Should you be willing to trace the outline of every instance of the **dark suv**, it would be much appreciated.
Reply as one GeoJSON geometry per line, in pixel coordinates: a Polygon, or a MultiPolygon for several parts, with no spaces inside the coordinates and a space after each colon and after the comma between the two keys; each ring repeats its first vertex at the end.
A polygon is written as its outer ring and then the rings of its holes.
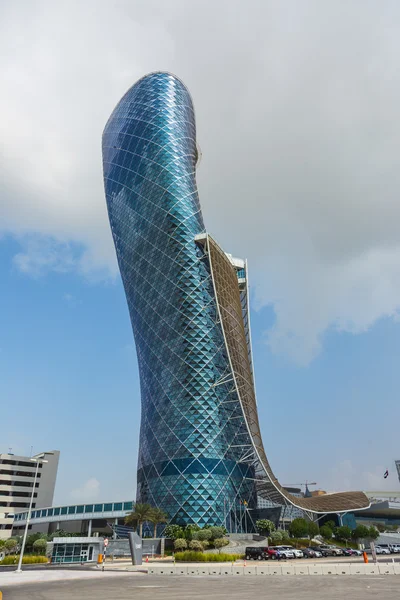
{"type": "Polygon", "coordinates": [[[265,547],[258,546],[256,547],[246,547],[245,554],[246,560],[267,560],[270,558],[274,560],[280,558],[279,554],[276,550],[265,547]]]}

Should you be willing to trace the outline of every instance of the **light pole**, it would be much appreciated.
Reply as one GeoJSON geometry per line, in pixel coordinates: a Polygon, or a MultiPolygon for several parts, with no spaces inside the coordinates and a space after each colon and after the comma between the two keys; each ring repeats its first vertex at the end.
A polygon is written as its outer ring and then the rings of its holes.
{"type": "Polygon", "coordinates": [[[30,501],[26,522],[23,539],[21,547],[18,565],[17,569],[15,572],[19,573],[23,570],[21,569],[23,557],[30,520],[32,507],[36,485],[37,478],[39,466],[40,463],[47,463],[48,461],[42,458],[45,454],[29,459],[33,462],[37,462],[36,467],[33,485],[30,501]]]}

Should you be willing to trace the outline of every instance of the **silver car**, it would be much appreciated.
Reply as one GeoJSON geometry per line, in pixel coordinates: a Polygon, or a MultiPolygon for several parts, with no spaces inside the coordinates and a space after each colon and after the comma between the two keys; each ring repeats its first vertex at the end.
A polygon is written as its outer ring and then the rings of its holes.
{"type": "Polygon", "coordinates": [[[287,549],[287,547],[283,546],[274,546],[272,548],[279,552],[281,555],[282,556],[288,559],[292,559],[295,558],[295,554],[294,554],[293,550],[287,549]]]}

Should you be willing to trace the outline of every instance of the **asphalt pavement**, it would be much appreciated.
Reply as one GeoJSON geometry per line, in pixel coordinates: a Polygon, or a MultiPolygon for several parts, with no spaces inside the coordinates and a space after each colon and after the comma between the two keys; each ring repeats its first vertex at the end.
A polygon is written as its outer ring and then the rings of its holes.
{"type": "Polygon", "coordinates": [[[346,577],[316,576],[310,577],[298,576],[271,578],[229,577],[180,577],[140,576],[121,573],[102,577],[44,582],[3,587],[3,600],[79,600],[154,600],[197,600],[211,597],[215,600],[248,600],[252,598],[273,598],[278,596],[280,600],[340,600],[347,598],[354,600],[375,600],[380,597],[386,600],[399,600],[399,576],[352,576],[346,577]]]}

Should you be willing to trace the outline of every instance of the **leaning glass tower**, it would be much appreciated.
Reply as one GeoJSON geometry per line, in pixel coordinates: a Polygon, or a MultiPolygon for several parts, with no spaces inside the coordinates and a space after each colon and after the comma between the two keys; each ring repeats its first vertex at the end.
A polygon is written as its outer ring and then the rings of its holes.
{"type": "MultiPolygon", "coordinates": [[[[221,525],[231,523],[243,502],[255,507],[254,468],[243,457],[248,451],[248,435],[231,375],[231,368],[217,305],[195,177],[198,154],[193,104],[188,90],[178,78],[168,73],[154,73],[138,81],[123,97],[110,117],[103,135],[104,179],[109,216],[135,338],[140,376],[142,407],[138,469],[137,501],[150,503],[165,510],[173,522],[221,525]]],[[[238,294],[240,287],[245,293],[244,277],[245,263],[237,260],[238,266],[233,266],[238,294]]]]}
{"type": "MultiPolygon", "coordinates": [[[[247,262],[226,254],[204,228],[195,179],[198,154],[193,104],[188,90],[178,78],[168,73],[158,72],[144,77],[131,87],[118,104],[107,122],[103,136],[103,159],[105,190],[109,217],[135,338],[139,366],[142,407],[137,482],[137,500],[164,509],[172,523],[225,525],[229,531],[251,530],[251,509],[256,508],[256,481],[259,494],[281,504],[299,504],[280,485],[270,468],[264,450],[259,427],[254,385],[249,323],[247,262]]],[[[316,498],[302,500],[311,512],[317,512],[316,498]]],[[[348,510],[347,500],[340,497],[336,507],[348,510]]]]}

